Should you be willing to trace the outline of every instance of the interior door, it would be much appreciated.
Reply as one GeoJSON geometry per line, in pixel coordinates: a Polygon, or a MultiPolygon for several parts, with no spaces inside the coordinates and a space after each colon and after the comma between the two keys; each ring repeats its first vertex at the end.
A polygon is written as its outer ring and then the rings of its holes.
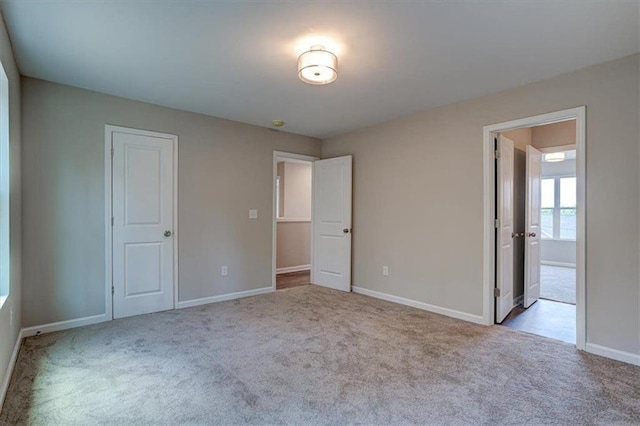
{"type": "Polygon", "coordinates": [[[498,153],[496,161],[496,190],[497,198],[496,213],[498,222],[496,236],[497,245],[496,262],[496,287],[499,293],[496,297],[496,322],[501,323],[513,308],[513,295],[514,277],[513,273],[514,255],[514,246],[513,242],[514,234],[514,142],[502,135],[498,135],[496,148],[498,153]]]}
{"type": "Polygon", "coordinates": [[[117,318],[165,310],[173,308],[174,276],[173,266],[174,244],[173,227],[174,197],[174,136],[153,136],[147,132],[124,129],[112,132],[112,149],[113,267],[113,317],[117,318]]]}
{"type": "Polygon", "coordinates": [[[313,242],[312,283],[344,291],[351,291],[351,251],[352,235],[351,231],[352,209],[352,156],[344,156],[335,158],[315,161],[313,167],[313,242]]]}
{"type": "Polygon", "coordinates": [[[525,216],[525,254],[524,307],[527,308],[540,298],[540,249],[541,227],[541,170],[542,156],[541,152],[531,146],[527,146],[526,153],[526,201],[525,216]]]}

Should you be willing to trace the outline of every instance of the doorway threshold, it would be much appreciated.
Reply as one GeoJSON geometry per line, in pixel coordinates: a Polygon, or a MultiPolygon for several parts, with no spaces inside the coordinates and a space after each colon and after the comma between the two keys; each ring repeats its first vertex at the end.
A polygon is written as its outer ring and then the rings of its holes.
{"type": "Polygon", "coordinates": [[[516,306],[502,323],[502,325],[513,329],[566,342],[572,344],[576,344],[576,306],[574,305],[550,300],[540,299],[527,309],[523,308],[522,305],[516,306]]]}

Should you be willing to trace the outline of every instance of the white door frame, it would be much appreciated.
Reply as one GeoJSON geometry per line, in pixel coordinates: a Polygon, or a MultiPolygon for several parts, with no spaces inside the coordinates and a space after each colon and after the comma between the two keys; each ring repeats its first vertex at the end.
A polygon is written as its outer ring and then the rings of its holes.
{"type": "MultiPolygon", "coordinates": [[[[280,151],[273,151],[273,164],[272,187],[273,196],[272,215],[272,290],[276,291],[276,279],[277,241],[277,218],[276,214],[277,210],[276,186],[277,172],[277,164],[279,159],[288,159],[308,162],[313,163],[321,158],[317,157],[280,151]]],[[[313,197],[312,195],[311,218],[311,234],[310,238],[311,250],[310,255],[311,273],[313,273],[313,197]]],[[[312,181],[314,179],[312,171],[312,181]]],[[[311,282],[313,282],[313,277],[311,277],[311,282]]]]}
{"type": "Polygon", "coordinates": [[[570,120],[576,120],[576,159],[577,193],[576,284],[576,347],[581,350],[585,350],[586,340],[586,229],[585,224],[586,190],[586,164],[585,160],[586,146],[586,106],[578,107],[491,125],[483,127],[483,171],[484,193],[483,270],[483,322],[488,325],[493,325],[495,321],[495,299],[494,295],[495,279],[495,235],[494,220],[495,214],[494,135],[500,132],[570,120]]]}
{"type": "Polygon", "coordinates": [[[104,161],[105,167],[105,279],[105,312],[107,321],[113,320],[113,297],[112,293],[113,277],[113,246],[112,223],[112,133],[117,132],[124,132],[144,136],[158,137],[173,140],[173,215],[174,219],[173,232],[174,249],[173,254],[173,282],[174,292],[173,309],[177,307],[178,299],[178,240],[179,236],[178,227],[178,136],[170,134],[150,131],[106,124],[105,129],[104,161]]]}

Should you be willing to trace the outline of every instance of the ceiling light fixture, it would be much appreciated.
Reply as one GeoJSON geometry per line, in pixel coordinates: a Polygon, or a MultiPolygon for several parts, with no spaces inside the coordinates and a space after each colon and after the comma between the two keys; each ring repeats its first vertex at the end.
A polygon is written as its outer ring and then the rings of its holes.
{"type": "Polygon", "coordinates": [[[328,51],[321,45],[313,45],[309,51],[300,54],[298,61],[298,76],[303,82],[314,85],[323,85],[331,83],[336,80],[338,75],[337,70],[337,56],[328,51]]]}
{"type": "Polygon", "coordinates": [[[555,153],[550,153],[544,154],[544,158],[545,162],[559,162],[564,161],[566,157],[565,152],[553,152],[555,153]]]}
{"type": "Polygon", "coordinates": [[[272,120],[272,125],[275,127],[281,127],[285,125],[285,122],[281,120],[279,120],[275,119],[277,120],[272,120]]]}

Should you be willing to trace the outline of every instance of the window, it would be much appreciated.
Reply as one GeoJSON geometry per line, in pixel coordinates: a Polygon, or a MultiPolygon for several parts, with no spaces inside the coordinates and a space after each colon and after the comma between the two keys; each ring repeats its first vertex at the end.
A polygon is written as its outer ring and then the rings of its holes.
{"type": "Polygon", "coordinates": [[[543,178],[541,184],[541,222],[542,238],[551,239],[555,239],[576,240],[576,176],[563,177],[543,178]]]}
{"type": "Polygon", "coordinates": [[[4,69],[0,63],[0,308],[9,295],[10,281],[10,273],[9,269],[10,261],[10,254],[9,247],[10,241],[9,228],[9,194],[10,190],[9,181],[9,103],[8,80],[4,69]]]}

